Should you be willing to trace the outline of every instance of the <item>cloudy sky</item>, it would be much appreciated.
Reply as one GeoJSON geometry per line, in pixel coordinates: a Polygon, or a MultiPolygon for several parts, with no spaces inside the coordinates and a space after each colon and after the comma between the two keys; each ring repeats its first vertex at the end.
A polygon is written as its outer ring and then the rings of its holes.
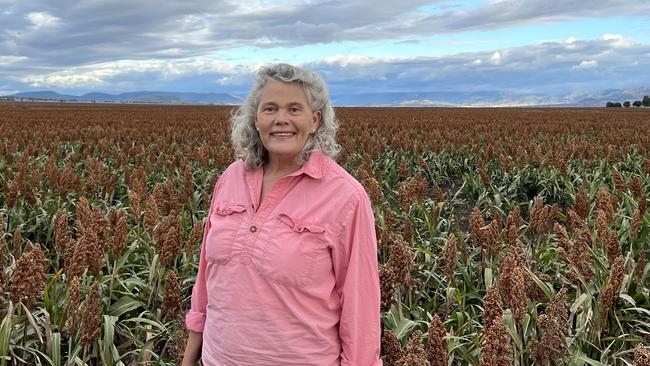
{"type": "Polygon", "coordinates": [[[324,76],[333,94],[414,91],[475,91],[498,90],[526,93],[559,94],[614,88],[650,86],[650,2],[625,0],[509,0],[373,1],[351,0],[248,0],[244,1],[198,0],[172,1],[0,0],[0,95],[21,91],[48,90],[74,94],[96,91],[114,93],[141,90],[247,93],[251,73],[263,63],[286,62],[308,66],[324,76]]]}

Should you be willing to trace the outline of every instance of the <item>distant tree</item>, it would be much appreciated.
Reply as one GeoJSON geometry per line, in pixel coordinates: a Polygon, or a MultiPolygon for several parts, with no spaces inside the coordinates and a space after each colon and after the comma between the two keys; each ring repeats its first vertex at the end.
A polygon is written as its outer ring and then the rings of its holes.
{"type": "Polygon", "coordinates": [[[631,104],[631,102],[629,101],[625,101],[623,104],[624,107],[629,108],[631,104]]]}
{"type": "Polygon", "coordinates": [[[643,100],[642,101],[642,105],[646,107],[650,107],[650,96],[644,96],[643,100]]]}
{"type": "Polygon", "coordinates": [[[606,107],[618,107],[618,108],[622,107],[621,103],[617,102],[607,102],[606,107]]]}
{"type": "Polygon", "coordinates": [[[614,107],[614,103],[612,102],[607,102],[606,105],[606,107],[614,107]]]}
{"type": "Polygon", "coordinates": [[[634,101],[633,104],[634,107],[640,107],[642,106],[642,102],[638,100],[636,101],[634,101]]]}
{"type": "Polygon", "coordinates": [[[615,102],[613,106],[613,107],[620,108],[622,107],[621,103],[617,102],[615,102]]]}

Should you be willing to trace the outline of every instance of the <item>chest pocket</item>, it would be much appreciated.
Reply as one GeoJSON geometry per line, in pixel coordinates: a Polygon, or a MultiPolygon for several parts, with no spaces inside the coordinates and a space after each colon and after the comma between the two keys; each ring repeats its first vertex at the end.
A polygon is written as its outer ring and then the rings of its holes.
{"type": "Polygon", "coordinates": [[[258,260],[257,266],[262,275],[269,280],[287,286],[301,288],[306,286],[312,281],[314,265],[317,260],[324,256],[329,256],[328,245],[326,238],[326,228],[318,223],[302,222],[286,214],[280,214],[264,225],[265,229],[260,238],[262,242],[261,251],[261,256],[258,260]]]}
{"type": "Polygon", "coordinates": [[[219,202],[216,206],[210,217],[210,230],[207,237],[206,257],[209,261],[219,263],[226,263],[232,256],[232,251],[236,234],[246,214],[247,209],[244,205],[227,202],[219,202]]]}

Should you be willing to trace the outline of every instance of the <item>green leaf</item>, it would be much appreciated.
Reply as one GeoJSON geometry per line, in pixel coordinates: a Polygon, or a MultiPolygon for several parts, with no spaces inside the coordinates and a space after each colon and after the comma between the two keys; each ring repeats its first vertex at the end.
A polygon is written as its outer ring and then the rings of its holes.
{"type": "Polygon", "coordinates": [[[52,354],[51,354],[53,365],[56,366],[60,366],[61,364],[61,334],[58,332],[52,334],[52,344],[51,342],[52,354]]]}
{"type": "Polygon", "coordinates": [[[486,267],[484,271],[484,278],[486,289],[488,289],[491,287],[492,287],[493,280],[493,276],[492,269],[488,267],[486,267]]]}
{"type": "Polygon", "coordinates": [[[434,253],[427,249],[419,247],[414,247],[413,249],[417,252],[419,252],[427,255],[431,257],[433,257],[435,256],[434,253]]]}
{"type": "Polygon", "coordinates": [[[158,271],[156,271],[159,259],[159,255],[157,253],[153,258],[151,264],[149,268],[149,276],[148,281],[150,289],[151,288],[153,288],[153,282],[156,276],[157,272],[158,271]]]}
{"type": "Polygon", "coordinates": [[[518,333],[513,315],[509,308],[503,314],[503,320],[506,327],[511,337],[514,341],[516,345],[518,350],[523,350],[523,343],[521,338],[518,333]]]}
{"type": "Polygon", "coordinates": [[[402,339],[406,337],[417,325],[417,323],[407,318],[402,318],[398,324],[397,323],[397,327],[394,331],[396,337],[401,340],[402,339]]]}
{"type": "Polygon", "coordinates": [[[573,356],[573,360],[576,361],[581,361],[593,366],[608,366],[596,360],[590,358],[585,355],[580,354],[582,355],[577,355],[573,356]]]}
{"type": "Polygon", "coordinates": [[[25,311],[25,314],[28,321],[34,330],[36,335],[37,335],[39,340],[42,345],[43,342],[43,337],[41,333],[40,329],[37,325],[35,320],[29,309],[28,310],[22,302],[20,303],[25,311]]]}
{"type": "Polygon", "coordinates": [[[119,317],[107,315],[103,315],[102,320],[104,333],[100,343],[101,356],[103,364],[111,366],[115,363],[115,356],[113,352],[114,346],[114,336],[115,324],[118,318],[119,317]]]}
{"type": "Polygon", "coordinates": [[[111,304],[109,310],[110,315],[118,318],[127,312],[132,311],[144,305],[143,303],[129,296],[122,296],[119,300],[111,304]]]}
{"type": "Polygon", "coordinates": [[[46,345],[47,352],[50,357],[52,356],[52,339],[53,335],[51,321],[49,312],[45,309],[41,308],[43,315],[43,325],[45,329],[46,339],[47,344],[46,345]]]}
{"type": "Polygon", "coordinates": [[[13,303],[9,300],[9,307],[7,313],[0,324],[0,358],[2,358],[0,365],[4,366],[7,364],[6,359],[9,355],[9,347],[11,336],[12,324],[11,320],[13,313],[13,303]]]}
{"type": "Polygon", "coordinates": [[[147,324],[153,326],[159,330],[159,331],[163,331],[166,329],[164,325],[160,323],[153,320],[148,319],[140,317],[136,318],[132,318],[124,320],[124,322],[131,322],[147,324]]]}
{"type": "MultiPolygon", "coordinates": [[[[46,361],[49,365],[53,365],[53,362],[50,357],[41,351],[37,349],[30,347],[24,347],[20,345],[14,345],[15,349],[17,350],[21,350],[24,352],[28,352],[35,356],[39,356],[46,361]]],[[[39,360],[39,365],[40,363],[40,359],[39,360]]]]}
{"type": "Polygon", "coordinates": [[[552,292],[547,285],[536,276],[530,269],[525,266],[524,267],[525,269],[533,280],[537,285],[545,294],[547,296],[548,300],[552,300],[554,296],[552,292]]]}
{"type": "Polygon", "coordinates": [[[620,294],[619,297],[620,298],[625,300],[630,303],[633,307],[636,307],[636,303],[634,299],[628,295],[626,294],[620,294]]]}
{"type": "Polygon", "coordinates": [[[571,306],[570,311],[573,313],[586,301],[592,297],[586,293],[582,293],[574,302],[571,306]]]}
{"type": "Polygon", "coordinates": [[[646,314],[646,316],[650,316],[650,310],[640,307],[631,307],[633,308],[629,308],[621,309],[621,311],[626,311],[626,312],[630,311],[634,311],[646,314]]]}

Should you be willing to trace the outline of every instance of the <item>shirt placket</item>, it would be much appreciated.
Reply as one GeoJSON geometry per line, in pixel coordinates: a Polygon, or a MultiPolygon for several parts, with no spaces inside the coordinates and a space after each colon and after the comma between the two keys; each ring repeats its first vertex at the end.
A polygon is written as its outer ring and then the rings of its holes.
{"type": "Polygon", "coordinates": [[[280,179],[275,183],[265,198],[264,202],[260,206],[259,200],[263,178],[263,171],[261,168],[246,176],[246,180],[252,204],[253,215],[245,235],[247,236],[242,251],[240,262],[245,265],[251,264],[252,260],[252,254],[259,231],[259,227],[265,223],[278,204],[285,195],[293,176],[287,176],[280,179]]]}

